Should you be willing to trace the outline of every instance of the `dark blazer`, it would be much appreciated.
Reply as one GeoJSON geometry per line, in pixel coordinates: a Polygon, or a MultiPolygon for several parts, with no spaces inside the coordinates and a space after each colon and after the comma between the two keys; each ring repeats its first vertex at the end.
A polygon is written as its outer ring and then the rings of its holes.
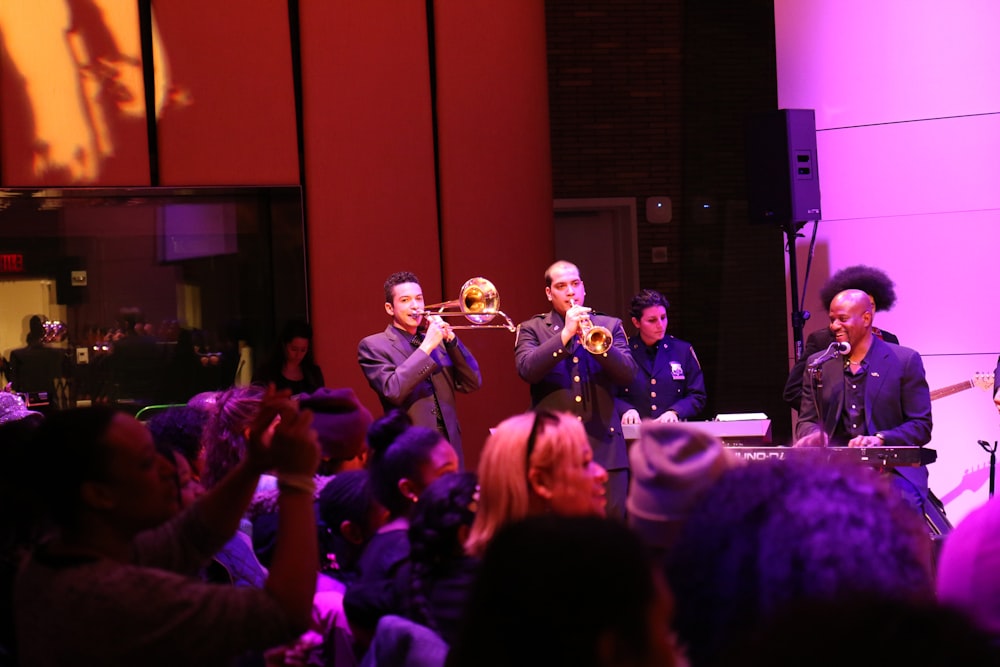
{"type": "Polygon", "coordinates": [[[680,419],[689,420],[699,415],[705,407],[707,397],[702,369],[691,344],[667,334],[658,344],[658,349],[654,360],[650,360],[645,344],[638,336],[632,339],[629,346],[638,370],[632,383],[622,389],[620,396],[627,405],[622,408],[623,412],[630,408],[636,409],[642,419],[655,419],[670,410],[675,411],[680,419]]]}
{"type": "MultiPolygon", "coordinates": [[[[783,399],[792,409],[799,410],[801,400],[803,377],[807,364],[808,358],[816,352],[825,351],[834,340],[834,336],[828,327],[811,332],[806,340],[802,357],[791,369],[783,393],[783,399]]],[[[898,338],[892,333],[873,327],[873,331],[877,337],[881,338],[887,343],[899,344],[898,338]]]]}
{"type": "Polygon", "coordinates": [[[27,393],[47,392],[51,401],[55,402],[55,380],[63,376],[64,350],[49,348],[39,342],[12,351],[10,358],[10,378],[14,392],[27,393]]]}
{"type": "MultiPolygon", "coordinates": [[[[920,355],[912,349],[885,342],[875,336],[866,358],[868,369],[865,385],[865,435],[880,433],[885,437],[885,446],[922,446],[930,442],[932,426],[930,393],[920,355]]],[[[822,428],[828,433],[833,433],[841,418],[844,400],[844,364],[835,359],[822,365],[822,387],[820,397],[815,396],[813,383],[804,380],[799,418],[796,428],[796,439],[801,438],[822,428]]],[[[912,483],[926,496],[928,475],[926,467],[901,467],[894,470],[912,483]]],[[[820,356],[822,351],[812,355],[809,359],[820,356]]]]}
{"type": "Polygon", "coordinates": [[[621,416],[615,399],[620,387],[632,383],[636,373],[636,366],[628,347],[628,340],[620,319],[598,314],[590,315],[594,325],[607,327],[613,334],[612,348],[604,355],[594,355],[583,348],[577,336],[564,348],[559,334],[565,325],[564,318],[554,311],[537,315],[519,325],[515,345],[515,359],[519,376],[529,383],[532,407],[569,412],[580,417],[586,428],[596,462],[608,470],[626,470],[629,464],[625,441],[621,429],[621,416]]]}
{"type": "Polygon", "coordinates": [[[455,392],[469,393],[481,388],[482,380],[478,364],[466,347],[456,337],[453,344],[440,344],[429,356],[411,344],[411,336],[390,324],[385,331],[363,338],[358,347],[358,361],[370,385],[378,396],[386,412],[398,407],[406,411],[415,424],[434,429],[438,428],[437,409],[434,398],[436,392],[449,442],[454,446],[461,465],[464,461],[461,445],[461,434],[455,404],[455,392]]]}

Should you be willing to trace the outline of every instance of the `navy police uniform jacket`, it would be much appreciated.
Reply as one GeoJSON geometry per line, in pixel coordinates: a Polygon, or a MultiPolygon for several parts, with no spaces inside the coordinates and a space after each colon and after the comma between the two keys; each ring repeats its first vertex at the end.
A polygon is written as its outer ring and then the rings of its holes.
{"type": "Polygon", "coordinates": [[[622,389],[619,396],[626,405],[621,408],[622,412],[632,408],[636,409],[642,419],[655,419],[671,409],[683,420],[689,420],[699,416],[704,408],[707,399],[702,369],[691,344],[669,335],[656,343],[657,349],[655,358],[651,359],[641,338],[637,336],[630,341],[629,348],[637,367],[637,372],[633,381],[622,389]]]}

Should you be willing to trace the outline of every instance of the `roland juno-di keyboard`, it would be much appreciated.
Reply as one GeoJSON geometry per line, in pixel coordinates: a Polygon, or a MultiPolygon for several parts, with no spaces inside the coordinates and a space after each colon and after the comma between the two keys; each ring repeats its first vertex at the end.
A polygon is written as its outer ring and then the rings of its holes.
{"type": "Polygon", "coordinates": [[[908,446],[889,447],[887,446],[851,448],[847,447],[802,447],[796,448],[784,446],[726,446],[730,452],[749,461],[759,461],[787,458],[867,465],[879,468],[927,465],[936,461],[937,454],[935,450],[922,447],[908,446]]]}
{"type": "MultiPolygon", "coordinates": [[[[770,420],[745,420],[728,422],[722,421],[686,422],[720,439],[729,450],[742,458],[753,461],[790,458],[817,460],[866,465],[879,468],[928,465],[936,461],[937,453],[934,449],[913,446],[852,448],[844,447],[807,447],[797,448],[771,445],[770,420]]],[[[639,425],[622,425],[622,431],[627,441],[639,438],[639,425]]]]}

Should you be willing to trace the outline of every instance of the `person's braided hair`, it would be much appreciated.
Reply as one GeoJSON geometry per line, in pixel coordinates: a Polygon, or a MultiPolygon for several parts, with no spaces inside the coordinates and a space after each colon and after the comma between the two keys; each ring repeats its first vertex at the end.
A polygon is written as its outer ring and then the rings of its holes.
{"type": "Polygon", "coordinates": [[[438,632],[439,628],[429,608],[428,595],[428,584],[437,573],[451,562],[463,556],[463,547],[459,537],[460,526],[471,527],[478,504],[478,478],[474,472],[448,473],[436,480],[422,493],[416,505],[409,529],[410,551],[410,585],[408,605],[412,619],[438,632]]]}

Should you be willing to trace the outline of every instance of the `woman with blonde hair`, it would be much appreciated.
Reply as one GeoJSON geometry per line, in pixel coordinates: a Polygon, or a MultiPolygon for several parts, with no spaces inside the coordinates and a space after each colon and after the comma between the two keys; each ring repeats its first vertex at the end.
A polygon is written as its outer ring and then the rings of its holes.
{"type": "Polygon", "coordinates": [[[500,423],[488,437],[481,455],[478,473],[480,481],[480,504],[465,549],[472,556],[481,557],[494,534],[504,525],[531,516],[549,513],[568,516],[605,515],[607,471],[593,460],[593,455],[583,424],[572,414],[539,410],[513,416],[500,423]]]}

